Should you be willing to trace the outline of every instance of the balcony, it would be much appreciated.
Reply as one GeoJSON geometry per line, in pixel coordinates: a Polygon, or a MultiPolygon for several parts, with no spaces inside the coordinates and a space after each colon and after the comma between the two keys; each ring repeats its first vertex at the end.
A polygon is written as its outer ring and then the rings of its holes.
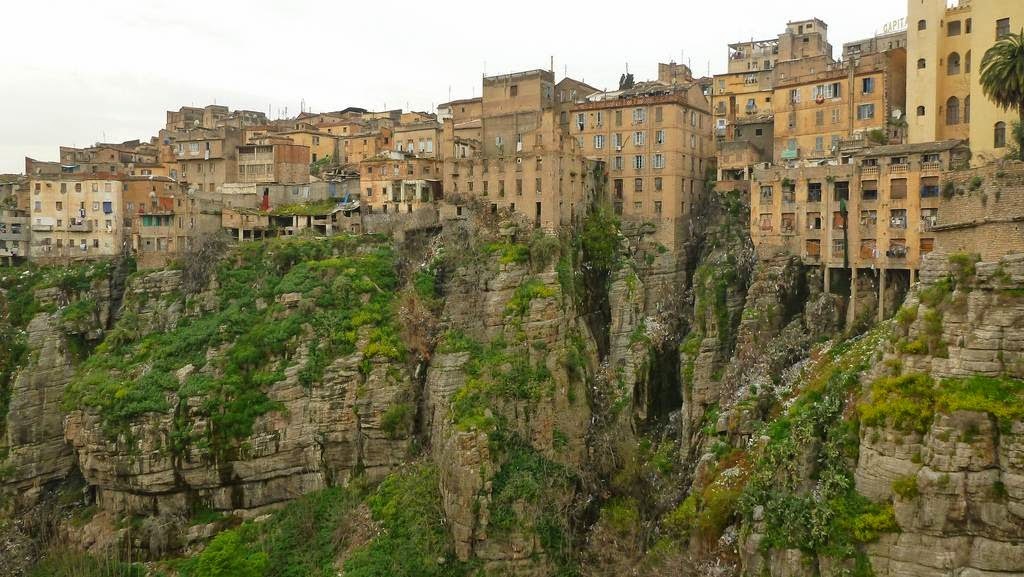
{"type": "Polygon", "coordinates": [[[93,232],[93,225],[91,221],[84,221],[79,223],[69,223],[68,227],[68,231],[73,232],[93,232]]]}
{"type": "Polygon", "coordinates": [[[54,225],[52,224],[33,223],[31,226],[31,230],[34,232],[50,232],[54,230],[54,225]]]}
{"type": "Polygon", "coordinates": [[[931,162],[921,162],[921,171],[924,173],[941,173],[943,168],[941,162],[937,161],[931,162]]]}
{"type": "Polygon", "coordinates": [[[908,172],[908,164],[893,164],[888,166],[888,170],[889,174],[898,175],[906,175],[908,172]]]}
{"type": "Polygon", "coordinates": [[[786,149],[781,152],[780,157],[783,160],[795,160],[800,157],[800,153],[798,148],[796,149],[786,149]]]}
{"type": "Polygon", "coordinates": [[[877,165],[871,165],[867,166],[862,166],[861,173],[865,176],[878,176],[880,173],[880,167],[877,165]]]}

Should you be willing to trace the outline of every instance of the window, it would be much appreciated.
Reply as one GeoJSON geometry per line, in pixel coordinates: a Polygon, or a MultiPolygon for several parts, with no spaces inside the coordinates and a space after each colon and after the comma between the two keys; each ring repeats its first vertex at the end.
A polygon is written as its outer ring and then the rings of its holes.
{"type": "Polygon", "coordinates": [[[620,110],[616,110],[615,113],[615,125],[617,126],[621,126],[622,124],[622,111],[620,110]]]}
{"type": "Polygon", "coordinates": [[[1003,122],[999,122],[995,124],[994,133],[994,148],[1006,148],[1006,124],[1003,122]]]}
{"type": "Polygon", "coordinates": [[[899,178],[890,180],[890,198],[896,200],[905,199],[907,195],[907,178],[899,178]]]}
{"type": "Polygon", "coordinates": [[[576,122],[577,126],[580,131],[584,130],[585,126],[585,113],[577,113],[576,118],[576,122]]]}
{"type": "Polygon", "coordinates": [[[538,176],[535,180],[535,183],[536,193],[541,193],[542,191],[542,178],[538,176]]]}
{"type": "Polygon", "coordinates": [[[482,184],[482,194],[483,196],[487,196],[489,192],[489,181],[484,180],[482,184]]]}
{"type": "Polygon", "coordinates": [[[644,168],[644,155],[634,155],[634,167],[636,170],[640,170],[644,168]]]}
{"type": "Polygon", "coordinates": [[[961,21],[952,21],[947,24],[947,36],[957,36],[961,34],[961,21]]]}
{"type": "Polygon", "coordinates": [[[663,118],[663,107],[659,106],[655,108],[655,122],[662,122],[663,118]]]}
{"type": "Polygon", "coordinates": [[[820,183],[812,182],[808,184],[808,189],[807,202],[821,202],[822,194],[822,184],[820,183]]]}
{"type": "Polygon", "coordinates": [[[663,130],[657,130],[656,133],[656,144],[664,144],[665,140],[665,131],[663,130]]]}
{"type": "Polygon", "coordinates": [[[939,181],[938,177],[925,177],[921,179],[921,190],[920,194],[921,198],[935,198],[939,196],[939,181]]]}
{"type": "Polygon", "coordinates": [[[654,180],[654,190],[657,192],[661,192],[663,189],[663,179],[660,177],[656,177],[654,180]]]}
{"type": "Polygon", "coordinates": [[[633,124],[640,124],[646,121],[646,110],[643,108],[635,108],[633,111],[633,124]]]}
{"type": "Polygon", "coordinates": [[[927,29],[927,24],[926,20],[922,20],[924,19],[918,21],[918,23],[917,27],[918,31],[923,31],[927,29]]]}
{"type": "Polygon", "coordinates": [[[512,97],[516,97],[518,94],[518,86],[514,84],[509,87],[509,96],[512,97]]]}
{"type": "Polygon", "coordinates": [[[613,188],[616,199],[621,200],[623,197],[624,188],[623,179],[614,179],[613,184],[613,188]]]}
{"type": "Polygon", "coordinates": [[[870,94],[874,92],[875,86],[875,78],[863,78],[862,81],[862,92],[865,94],[870,94]]]}
{"type": "Polygon", "coordinates": [[[67,191],[67,183],[62,182],[60,185],[60,192],[62,193],[66,193],[67,191]]]}
{"type": "Polygon", "coordinates": [[[760,230],[765,231],[773,231],[772,220],[772,214],[761,214],[759,220],[759,226],[760,230]]]}
{"type": "Polygon", "coordinates": [[[924,58],[920,58],[917,62],[917,68],[920,69],[925,69],[926,67],[926,61],[924,58]]]}
{"type": "Polygon", "coordinates": [[[948,56],[947,63],[947,75],[955,75],[960,74],[961,68],[961,61],[960,56],[957,52],[953,52],[948,56]]]}
{"type": "Polygon", "coordinates": [[[839,231],[846,229],[846,219],[841,211],[834,211],[833,214],[832,224],[833,223],[832,229],[839,231]]]}
{"type": "Polygon", "coordinates": [[[657,215],[662,213],[662,202],[660,201],[654,201],[654,211],[657,215]]]}
{"type": "Polygon", "coordinates": [[[926,113],[926,108],[923,106],[918,106],[916,110],[917,116],[924,116],[926,113]]]}
{"type": "Polygon", "coordinates": [[[867,180],[862,182],[862,199],[866,201],[875,201],[878,197],[878,185],[877,180],[867,180]]]}
{"type": "Polygon", "coordinates": [[[790,89],[790,103],[800,103],[800,93],[799,89],[790,89]]]}
{"type": "Polygon", "coordinates": [[[831,116],[832,118],[832,124],[838,124],[840,121],[840,109],[838,108],[834,108],[833,107],[831,116]]]}
{"type": "Polygon", "coordinates": [[[642,211],[642,201],[635,201],[633,206],[634,210],[634,211],[638,213],[642,211]]]}
{"type": "Polygon", "coordinates": [[[807,215],[807,226],[809,230],[822,230],[822,222],[821,213],[817,212],[808,212],[807,215]]]}
{"type": "Polygon", "coordinates": [[[849,181],[839,181],[834,183],[834,198],[835,202],[845,201],[849,200],[849,181]]]}
{"type": "Polygon", "coordinates": [[[960,123],[960,104],[958,99],[954,95],[946,101],[946,125],[956,125],[960,123]]]}
{"type": "Polygon", "coordinates": [[[624,165],[623,156],[616,156],[613,160],[613,169],[620,171],[623,169],[624,165]]]}
{"type": "Polygon", "coordinates": [[[653,167],[656,169],[660,169],[664,168],[665,164],[664,154],[655,154],[654,156],[653,167]]]}
{"type": "Polygon", "coordinates": [[[815,100],[824,99],[836,99],[841,97],[841,90],[840,83],[832,83],[824,85],[818,85],[815,89],[815,100]]]}
{"type": "Polygon", "coordinates": [[[522,179],[516,179],[515,190],[517,196],[522,196],[523,192],[523,183],[522,179]]]}
{"type": "Polygon", "coordinates": [[[1010,35],[1010,18],[1004,18],[996,21],[996,38],[1001,39],[1005,37],[1010,35]]]}
{"type": "Polygon", "coordinates": [[[761,186],[761,201],[771,201],[773,194],[773,188],[770,186],[761,186]]]}
{"type": "Polygon", "coordinates": [[[815,152],[823,152],[824,148],[824,137],[820,136],[815,138],[815,152]]]}
{"type": "Polygon", "coordinates": [[[615,146],[617,150],[622,148],[622,134],[620,133],[616,133],[614,134],[613,135],[613,146],[615,146]]]}
{"type": "Polygon", "coordinates": [[[82,187],[81,183],[75,183],[75,192],[79,193],[82,192],[82,187]]]}
{"type": "Polygon", "coordinates": [[[634,146],[645,146],[645,132],[641,131],[636,131],[638,132],[634,132],[634,146]]]}
{"type": "Polygon", "coordinates": [[[890,211],[890,228],[903,229],[907,229],[907,211],[904,209],[894,209],[890,211]]]}
{"type": "Polygon", "coordinates": [[[634,181],[634,192],[639,193],[643,192],[643,179],[641,178],[635,178],[634,181]]]}
{"type": "Polygon", "coordinates": [[[36,200],[34,204],[34,211],[37,212],[41,212],[41,201],[36,200]]]}
{"type": "Polygon", "coordinates": [[[598,127],[602,126],[603,122],[603,111],[597,111],[596,114],[596,121],[595,125],[598,127]]]}
{"type": "Polygon", "coordinates": [[[971,111],[970,106],[971,100],[970,96],[966,96],[964,100],[963,111],[963,123],[967,124],[970,123],[970,113],[971,111]]]}
{"type": "Polygon", "coordinates": [[[823,126],[824,122],[824,110],[819,110],[815,112],[815,126],[823,126]]]}
{"type": "Polygon", "coordinates": [[[594,148],[599,150],[604,148],[605,135],[595,135],[594,140],[594,148]]]}
{"type": "Polygon", "coordinates": [[[857,112],[857,116],[858,120],[864,120],[873,119],[875,115],[875,106],[872,102],[872,104],[863,104],[858,106],[857,112]]]}
{"type": "Polygon", "coordinates": [[[934,246],[935,238],[921,238],[920,241],[920,253],[922,256],[930,253],[934,251],[934,246]]]}

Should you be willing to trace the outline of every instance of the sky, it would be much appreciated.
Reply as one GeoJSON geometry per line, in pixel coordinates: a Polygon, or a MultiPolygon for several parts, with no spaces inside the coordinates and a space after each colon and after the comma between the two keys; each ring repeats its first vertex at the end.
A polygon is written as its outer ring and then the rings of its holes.
{"type": "Polygon", "coordinates": [[[400,108],[433,111],[438,103],[480,95],[480,76],[549,67],[553,56],[556,78],[566,74],[601,89],[614,88],[627,66],[638,81],[656,78],[658,61],[688,62],[696,76],[726,71],[728,42],[776,37],[788,21],[818,18],[829,24],[829,39],[839,57],[842,43],[872,36],[888,22],[905,16],[907,6],[899,0],[860,0],[856,2],[721,0],[714,2],[659,1],[610,3],[522,0],[504,3],[501,13],[490,10],[492,2],[465,0],[367,2],[295,0],[59,0],[0,0],[0,138],[0,173],[23,172],[25,155],[41,160],[58,160],[58,147],[151,138],[165,124],[165,110],[213,103],[266,112],[273,118],[297,114],[301,109],[322,112],[355,106],[376,110],[400,108]]]}

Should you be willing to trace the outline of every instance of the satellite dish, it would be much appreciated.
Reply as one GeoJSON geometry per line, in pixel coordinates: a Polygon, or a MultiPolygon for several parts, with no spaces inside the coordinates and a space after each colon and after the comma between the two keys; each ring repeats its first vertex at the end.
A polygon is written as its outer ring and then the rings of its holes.
{"type": "Polygon", "coordinates": [[[903,111],[899,109],[894,109],[892,113],[892,117],[897,120],[901,119],[903,115],[903,111]]]}

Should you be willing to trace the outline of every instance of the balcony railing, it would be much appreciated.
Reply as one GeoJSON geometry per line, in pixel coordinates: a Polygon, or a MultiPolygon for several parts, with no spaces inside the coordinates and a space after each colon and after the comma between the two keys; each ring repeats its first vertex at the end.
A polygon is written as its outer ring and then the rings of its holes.
{"type": "Polygon", "coordinates": [[[80,223],[69,223],[68,228],[70,232],[93,232],[93,225],[91,221],[85,221],[80,223]]]}
{"type": "Polygon", "coordinates": [[[942,168],[942,163],[938,161],[934,161],[930,162],[921,162],[921,168],[922,172],[941,172],[942,168]]]}
{"type": "Polygon", "coordinates": [[[889,165],[888,170],[890,174],[907,174],[908,170],[908,164],[892,164],[894,165],[889,165]]]}
{"type": "Polygon", "coordinates": [[[47,224],[35,223],[31,225],[31,230],[35,232],[49,232],[54,230],[54,224],[47,224]]]}

